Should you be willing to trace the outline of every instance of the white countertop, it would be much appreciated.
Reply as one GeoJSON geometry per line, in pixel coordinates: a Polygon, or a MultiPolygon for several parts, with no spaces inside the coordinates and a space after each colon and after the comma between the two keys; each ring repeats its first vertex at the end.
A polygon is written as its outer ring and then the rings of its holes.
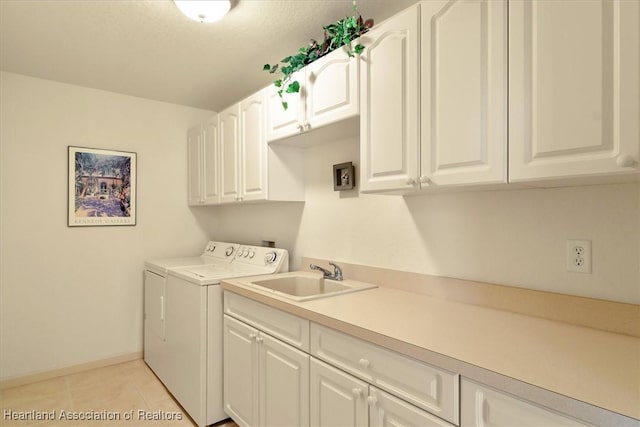
{"type": "Polygon", "coordinates": [[[245,279],[223,281],[224,289],[237,293],[318,323],[338,329],[433,364],[432,352],[481,368],[630,417],[640,419],[640,339],[636,338],[498,310],[454,302],[425,295],[382,287],[327,298],[298,302],[267,292],[262,292],[244,284],[245,279]],[[408,346],[399,345],[398,340],[408,346]]]}

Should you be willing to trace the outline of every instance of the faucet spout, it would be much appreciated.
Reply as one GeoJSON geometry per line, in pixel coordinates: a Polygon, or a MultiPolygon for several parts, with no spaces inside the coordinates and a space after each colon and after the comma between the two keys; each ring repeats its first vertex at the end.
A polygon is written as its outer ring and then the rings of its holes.
{"type": "Polygon", "coordinates": [[[334,263],[330,262],[329,264],[334,267],[334,272],[332,273],[328,270],[324,268],[314,264],[310,264],[310,270],[316,270],[323,272],[323,277],[329,279],[333,280],[342,281],[343,277],[342,271],[340,267],[334,263]]]}

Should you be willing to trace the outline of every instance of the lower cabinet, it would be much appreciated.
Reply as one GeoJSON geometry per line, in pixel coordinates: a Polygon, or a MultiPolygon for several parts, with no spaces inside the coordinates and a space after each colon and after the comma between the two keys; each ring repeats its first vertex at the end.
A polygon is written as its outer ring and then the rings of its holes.
{"type": "Polygon", "coordinates": [[[569,418],[515,397],[463,378],[461,382],[462,405],[461,418],[461,427],[483,427],[487,426],[498,427],[510,427],[514,426],[531,427],[543,426],[554,427],[586,427],[590,425],[569,418]]]}
{"type": "Polygon", "coordinates": [[[224,409],[240,427],[259,426],[309,426],[309,355],[294,348],[244,323],[225,315],[224,320],[224,409]]]}
{"type": "MultiPolygon", "coordinates": [[[[590,425],[555,411],[481,384],[452,372],[414,359],[233,293],[224,293],[224,410],[241,427],[257,426],[338,427],[543,427],[586,427],[590,425]]],[[[619,425],[612,417],[612,422],[601,422],[597,425],[619,425]]]]}
{"type": "Polygon", "coordinates": [[[310,427],[378,427],[389,426],[406,427],[413,426],[436,427],[453,427],[453,425],[424,411],[369,384],[314,358],[311,358],[310,371],[310,427]]]}

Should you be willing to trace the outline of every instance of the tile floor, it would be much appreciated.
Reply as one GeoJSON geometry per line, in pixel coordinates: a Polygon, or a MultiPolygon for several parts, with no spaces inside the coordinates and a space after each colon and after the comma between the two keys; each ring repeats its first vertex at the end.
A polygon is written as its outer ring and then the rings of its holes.
{"type": "MultiPolygon", "coordinates": [[[[141,427],[164,426],[191,427],[195,425],[162,384],[142,360],[128,362],[56,378],[0,391],[0,426],[36,426],[41,427],[96,426],[116,426],[141,427]],[[119,420],[73,420],[72,418],[86,413],[107,416],[119,417],[119,420]],[[28,414],[32,418],[35,414],[54,415],[50,420],[22,420],[14,419],[28,414]],[[162,414],[166,419],[160,421],[155,418],[162,414]]],[[[235,423],[229,421],[216,424],[216,427],[238,427],[235,423]]]]}

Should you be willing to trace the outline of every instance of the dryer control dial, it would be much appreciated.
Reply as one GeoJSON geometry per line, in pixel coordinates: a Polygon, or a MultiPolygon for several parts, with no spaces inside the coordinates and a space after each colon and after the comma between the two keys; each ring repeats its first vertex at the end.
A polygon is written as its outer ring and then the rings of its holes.
{"type": "Polygon", "coordinates": [[[275,262],[277,258],[277,255],[275,251],[271,251],[271,252],[266,253],[264,258],[265,264],[269,265],[275,262]]]}
{"type": "Polygon", "coordinates": [[[233,253],[235,249],[233,246],[230,246],[226,249],[225,254],[227,256],[231,256],[233,253]]]}

